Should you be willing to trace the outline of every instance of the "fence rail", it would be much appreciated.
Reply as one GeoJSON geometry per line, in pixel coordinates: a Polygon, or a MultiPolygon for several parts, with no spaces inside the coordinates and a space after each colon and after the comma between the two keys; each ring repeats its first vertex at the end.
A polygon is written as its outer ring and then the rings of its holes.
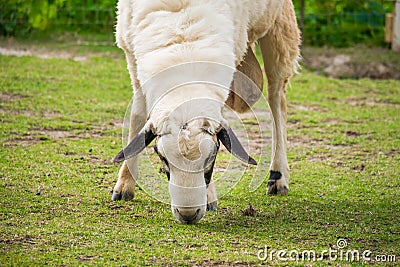
{"type": "MultiPolygon", "coordinates": [[[[305,43],[316,45],[323,45],[324,43],[337,46],[346,45],[350,42],[350,34],[354,42],[363,42],[369,39],[375,39],[379,43],[380,37],[384,42],[385,17],[385,13],[375,12],[344,12],[339,14],[334,12],[329,12],[307,13],[307,10],[304,15],[304,30],[303,35],[305,43]]],[[[22,28],[63,29],[72,29],[77,28],[85,30],[100,30],[108,32],[113,30],[116,18],[115,7],[98,8],[79,7],[69,8],[55,8],[53,15],[49,14],[34,15],[32,10],[25,10],[25,14],[21,14],[19,6],[15,5],[13,9],[4,10],[0,5],[0,34],[6,35],[15,33],[22,28]],[[39,27],[31,26],[33,20],[39,27]]],[[[297,15],[300,21],[300,10],[297,15]]]]}
{"type": "Polygon", "coordinates": [[[60,25],[67,25],[71,26],[76,25],[96,25],[113,26],[115,23],[116,16],[115,12],[115,8],[69,8],[67,9],[57,9],[57,18],[55,18],[53,24],[60,25]]]}

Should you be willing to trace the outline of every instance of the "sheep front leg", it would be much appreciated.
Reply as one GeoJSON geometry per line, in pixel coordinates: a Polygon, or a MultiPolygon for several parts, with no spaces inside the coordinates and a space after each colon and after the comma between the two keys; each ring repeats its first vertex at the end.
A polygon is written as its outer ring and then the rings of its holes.
{"type": "MultiPolygon", "coordinates": [[[[133,199],[135,192],[135,181],[138,177],[138,160],[136,156],[132,158],[123,162],[118,174],[118,179],[116,184],[113,190],[112,200],[114,201],[123,199],[127,201],[133,199]]],[[[130,119],[130,123],[129,140],[132,140],[144,126],[146,121],[146,115],[145,100],[141,90],[136,90],[133,101],[130,119]]]]}
{"type": "Polygon", "coordinates": [[[274,25],[260,41],[260,46],[263,58],[265,70],[268,82],[268,100],[274,121],[272,140],[272,160],[270,170],[270,177],[268,183],[268,194],[272,194],[287,195],[289,188],[289,168],[286,151],[286,122],[287,118],[286,103],[286,89],[288,80],[296,71],[298,60],[300,53],[299,48],[301,41],[292,1],[285,0],[281,15],[277,17],[274,25]]]}

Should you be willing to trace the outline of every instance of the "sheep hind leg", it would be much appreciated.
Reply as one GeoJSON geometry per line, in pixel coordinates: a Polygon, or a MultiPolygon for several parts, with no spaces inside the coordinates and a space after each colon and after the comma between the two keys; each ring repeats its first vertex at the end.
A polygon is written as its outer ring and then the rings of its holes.
{"type": "Polygon", "coordinates": [[[286,89],[289,78],[295,73],[298,63],[299,54],[300,36],[293,8],[291,1],[286,1],[281,16],[277,20],[274,26],[264,37],[260,39],[260,47],[262,52],[265,70],[268,82],[268,100],[273,118],[272,145],[272,159],[270,169],[270,174],[267,193],[270,194],[287,195],[289,190],[289,167],[287,159],[286,148],[287,139],[286,132],[287,111],[286,110],[286,89]]]}
{"type": "MultiPolygon", "coordinates": [[[[139,83],[136,78],[136,63],[134,59],[130,54],[126,52],[126,56],[128,64],[128,68],[130,73],[133,87],[135,92],[132,107],[130,118],[129,140],[132,140],[144,126],[146,121],[146,104],[145,99],[141,90],[139,87],[139,83]]],[[[112,200],[125,200],[127,201],[133,199],[135,194],[135,184],[138,177],[138,160],[136,156],[132,158],[123,162],[118,174],[118,178],[117,182],[114,187],[113,191],[112,200]]]]}
{"type": "Polygon", "coordinates": [[[209,185],[207,189],[207,210],[214,211],[216,211],[218,207],[218,203],[217,196],[216,188],[215,184],[213,180],[211,180],[209,185]]]}

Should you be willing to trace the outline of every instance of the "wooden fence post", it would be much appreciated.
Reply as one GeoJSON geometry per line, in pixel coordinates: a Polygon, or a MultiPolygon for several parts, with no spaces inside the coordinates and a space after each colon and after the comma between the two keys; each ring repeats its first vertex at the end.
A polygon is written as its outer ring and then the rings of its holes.
{"type": "Polygon", "coordinates": [[[385,42],[391,44],[393,39],[393,32],[394,18],[393,13],[386,13],[385,18],[385,42]]]}

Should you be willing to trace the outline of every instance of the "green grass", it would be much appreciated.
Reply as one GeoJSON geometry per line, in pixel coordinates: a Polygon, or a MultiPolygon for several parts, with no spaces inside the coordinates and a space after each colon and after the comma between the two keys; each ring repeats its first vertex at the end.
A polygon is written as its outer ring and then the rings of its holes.
{"type": "MultiPolygon", "coordinates": [[[[257,260],[257,252],[267,246],[272,250],[314,250],[319,253],[330,248],[334,249],[339,238],[346,238],[350,250],[371,250],[373,254],[396,255],[399,261],[400,225],[400,183],[399,162],[400,133],[399,128],[400,82],[392,80],[337,80],[319,76],[305,70],[291,81],[292,87],[288,92],[289,112],[289,159],[291,170],[290,194],[286,197],[266,196],[266,181],[254,193],[247,192],[246,185],[253,171],[248,172],[236,189],[220,200],[219,211],[207,213],[199,224],[192,226],[182,225],[173,218],[168,205],[156,201],[137,188],[136,200],[129,202],[111,202],[111,192],[117,177],[118,167],[110,163],[111,158],[121,149],[121,122],[131,96],[130,82],[122,52],[116,57],[90,57],[87,61],[78,62],[68,59],[42,59],[31,57],[12,57],[0,56],[1,129],[0,218],[0,266],[82,265],[107,266],[167,265],[180,266],[217,266],[276,265],[355,266],[379,264],[375,262],[330,261],[326,258],[321,262],[302,262],[264,261],[257,260]],[[250,204],[256,209],[256,216],[246,216],[242,213],[250,204]]],[[[105,48],[101,52],[115,52],[114,48],[105,48]]],[[[78,52],[98,51],[87,48],[78,52]]]]}

